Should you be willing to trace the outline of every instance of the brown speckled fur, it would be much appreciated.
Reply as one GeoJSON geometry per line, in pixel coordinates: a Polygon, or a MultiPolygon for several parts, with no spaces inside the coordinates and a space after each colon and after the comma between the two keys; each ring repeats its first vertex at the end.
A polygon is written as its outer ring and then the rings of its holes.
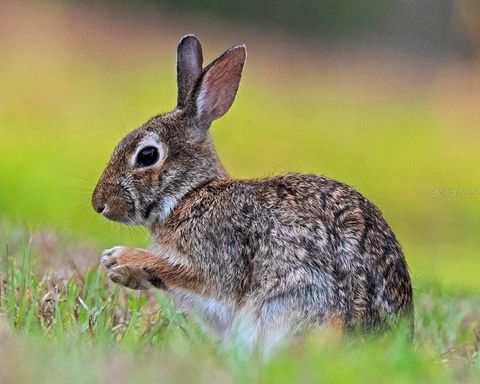
{"type": "Polygon", "coordinates": [[[225,343],[238,343],[248,351],[257,346],[267,354],[288,337],[313,327],[334,323],[348,330],[382,329],[403,317],[411,318],[413,311],[411,283],[406,263],[398,241],[379,210],[359,193],[347,185],[321,176],[292,174],[256,180],[236,180],[229,177],[219,160],[208,132],[211,122],[224,114],[232,104],[237,91],[246,55],[244,46],[233,47],[203,70],[200,42],[192,35],[183,38],[179,44],[177,70],[179,92],[177,108],[172,112],[155,117],[124,138],[117,147],[94,192],[92,205],[109,219],[148,226],[156,243],[150,251],[118,246],[104,252],[102,259],[113,281],[135,289],[145,289],[153,286],[168,291],[181,307],[199,317],[200,321],[225,343]],[[147,167],[134,165],[136,154],[145,141],[164,152],[157,163],[147,167]]]}

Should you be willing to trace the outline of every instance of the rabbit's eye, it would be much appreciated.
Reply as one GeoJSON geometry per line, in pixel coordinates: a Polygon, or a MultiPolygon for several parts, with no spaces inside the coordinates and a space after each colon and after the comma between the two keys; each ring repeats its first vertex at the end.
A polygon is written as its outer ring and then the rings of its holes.
{"type": "Polygon", "coordinates": [[[136,161],[136,165],[140,167],[145,167],[150,166],[156,163],[159,157],[158,149],[157,148],[152,146],[150,146],[143,148],[137,155],[136,161]]]}

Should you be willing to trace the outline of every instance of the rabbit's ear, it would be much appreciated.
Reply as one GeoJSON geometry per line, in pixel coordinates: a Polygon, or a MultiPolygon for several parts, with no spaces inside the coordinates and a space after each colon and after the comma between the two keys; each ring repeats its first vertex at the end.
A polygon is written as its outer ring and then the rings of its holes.
{"type": "Polygon", "coordinates": [[[197,81],[190,97],[188,109],[190,114],[192,114],[202,128],[208,128],[212,121],[221,117],[229,110],[235,98],[239,85],[243,68],[246,58],[246,47],[243,45],[239,45],[228,50],[206,67],[197,81]]]}
{"type": "Polygon", "coordinates": [[[178,90],[177,107],[180,109],[184,108],[187,102],[187,98],[196,81],[201,73],[202,70],[203,58],[201,45],[198,39],[193,35],[185,35],[180,41],[177,50],[177,82],[178,90]]]}

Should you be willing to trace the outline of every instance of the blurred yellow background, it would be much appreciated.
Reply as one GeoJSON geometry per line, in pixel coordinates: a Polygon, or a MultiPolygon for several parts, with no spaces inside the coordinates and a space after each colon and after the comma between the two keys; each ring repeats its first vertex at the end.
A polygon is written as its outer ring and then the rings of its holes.
{"type": "Polygon", "coordinates": [[[3,1],[0,6],[0,221],[12,225],[60,230],[106,247],[120,243],[142,244],[148,241],[144,230],[106,222],[90,208],[90,194],[114,146],[124,135],[150,117],[173,108],[176,98],[175,67],[176,44],[182,35],[194,32],[203,44],[206,63],[234,44],[245,41],[249,53],[240,90],[232,110],[211,128],[220,156],[233,177],[246,178],[289,172],[310,172],[325,175],[352,185],[379,206],[402,243],[418,290],[430,283],[450,289],[479,290],[480,281],[480,63],[477,55],[479,42],[478,3],[441,1],[446,11],[421,23],[421,11],[431,16],[428,8],[406,0],[400,8],[383,8],[380,0],[357,12],[370,12],[367,25],[357,26],[355,16],[339,14],[340,27],[318,18],[319,26],[296,26],[294,14],[287,27],[281,28],[282,17],[273,15],[269,23],[260,17],[249,19],[250,7],[243,19],[232,19],[228,7],[209,13],[209,7],[190,9],[188,1],[162,3],[78,5],[73,2],[27,2],[3,1]],[[416,15],[416,26],[426,33],[411,34],[409,11],[416,15]]]}

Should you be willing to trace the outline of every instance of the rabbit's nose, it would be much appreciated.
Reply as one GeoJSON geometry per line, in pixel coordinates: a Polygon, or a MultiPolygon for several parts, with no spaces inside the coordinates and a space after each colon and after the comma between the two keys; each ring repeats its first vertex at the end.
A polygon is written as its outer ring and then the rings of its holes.
{"type": "Polygon", "coordinates": [[[104,205],[100,205],[96,207],[95,206],[95,210],[100,214],[104,212],[105,211],[105,207],[104,205]]]}
{"type": "Polygon", "coordinates": [[[106,206],[103,202],[94,200],[92,205],[95,211],[100,214],[104,212],[106,207],[106,206]]]}
{"type": "Polygon", "coordinates": [[[101,187],[99,182],[95,188],[95,189],[92,195],[91,202],[93,208],[97,213],[101,214],[104,212],[105,208],[105,201],[103,191],[101,187]]]}

